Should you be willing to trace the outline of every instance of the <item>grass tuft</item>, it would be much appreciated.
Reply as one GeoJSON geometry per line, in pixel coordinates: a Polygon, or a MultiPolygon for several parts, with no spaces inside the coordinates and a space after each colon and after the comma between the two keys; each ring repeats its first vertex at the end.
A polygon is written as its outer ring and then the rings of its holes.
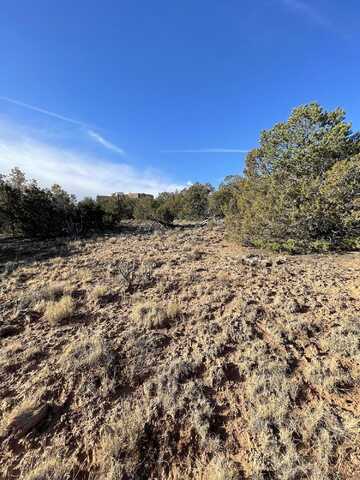
{"type": "Polygon", "coordinates": [[[152,302],[146,302],[142,303],[139,303],[134,306],[131,316],[134,321],[144,327],[149,329],[164,328],[168,327],[177,319],[181,317],[181,309],[179,304],[174,302],[170,303],[166,306],[160,306],[152,302]]]}
{"type": "Polygon", "coordinates": [[[59,325],[63,322],[71,317],[74,312],[75,308],[74,302],[71,296],[67,295],[58,301],[51,301],[46,304],[45,311],[45,316],[49,323],[54,326],[59,325]]]}

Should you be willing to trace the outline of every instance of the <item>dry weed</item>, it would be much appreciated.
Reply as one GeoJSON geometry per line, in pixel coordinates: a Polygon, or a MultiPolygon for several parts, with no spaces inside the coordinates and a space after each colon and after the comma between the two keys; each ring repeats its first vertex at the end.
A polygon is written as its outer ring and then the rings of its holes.
{"type": "Polygon", "coordinates": [[[147,405],[142,403],[132,403],[128,401],[123,403],[120,411],[114,413],[105,426],[102,433],[98,447],[95,452],[94,461],[100,472],[100,478],[105,478],[108,480],[114,480],[120,478],[137,478],[136,473],[141,465],[142,457],[142,445],[145,428],[146,423],[149,417],[149,413],[147,405]]]}
{"type": "Polygon", "coordinates": [[[74,302],[71,296],[66,296],[57,301],[52,301],[47,303],[45,307],[45,311],[44,315],[51,325],[60,325],[63,321],[67,320],[71,317],[74,312],[75,308],[74,302]]]}
{"type": "Polygon", "coordinates": [[[141,326],[149,329],[158,328],[164,328],[168,327],[177,319],[181,318],[181,309],[179,304],[175,302],[171,302],[165,306],[160,306],[153,302],[146,302],[144,303],[139,303],[134,306],[131,316],[133,320],[141,326]]]}
{"type": "Polygon", "coordinates": [[[114,390],[116,382],[115,374],[116,370],[114,364],[115,354],[110,344],[98,335],[92,335],[91,332],[83,331],[78,339],[72,341],[65,349],[60,359],[61,370],[66,374],[79,376],[79,387],[82,393],[86,395],[88,394],[92,396],[101,392],[102,395],[106,395],[114,390]]]}
{"type": "Polygon", "coordinates": [[[99,300],[105,296],[107,295],[108,291],[107,287],[102,285],[98,285],[94,287],[94,288],[90,293],[90,298],[94,300],[95,301],[99,300]]]}
{"type": "Polygon", "coordinates": [[[70,479],[70,469],[65,459],[56,458],[52,457],[45,460],[37,466],[30,472],[22,476],[23,480],[65,480],[70,479]]]}

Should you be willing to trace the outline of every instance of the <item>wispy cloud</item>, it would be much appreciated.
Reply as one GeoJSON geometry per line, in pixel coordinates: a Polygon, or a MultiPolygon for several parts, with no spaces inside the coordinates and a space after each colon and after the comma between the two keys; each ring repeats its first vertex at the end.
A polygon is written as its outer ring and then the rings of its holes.
{"type": "Polygon", "coordinates": [[[217,148],[206,148],[202,149],[192,149],[166,150],[162,150],[161,153],[216,153],[229,154],[244,153],[248,153],[249,151],[250,150],[241,149],[237,149],[217,148]]]}
{"type": "Polygon", "coordinates": [[[121,148],[119,147],[107,140],[102,136],[98,133],[90,129],[90,130],[87,131],[88,135],[97,142],[109,150],[110,150],[122,156],[125,156],[125,151],[121,148]]]}
{"type": "Polygon", "coordinates": [[[37,179],[42,186],[50,186],[55,183],[60,183],[69,193],[74,193],[80,198],[87,196],[95,196],[99,194],[109,194],[119,191],[126,192],[135,191],[156,194],[163,191],[173,191],[184,188],[184,186],[170,181],[160,173],[149,169],[145,170],[139,170],[127,162],[113,162],[101,157],[55,145],[35,136],[33,130],[29,136],[23,127],[9,123],[0,119],[0,173],[6,173],[16,165],[24,171],[28,177],[37,179]]]}
{"type": "Polygon", "coordinates": [[[313,6],[313,4],[310,5],[310,3],[303,0],[281,0],[284,5],[296,12],[308,18],[312,21],[321,26],[328,28],[332,27],[332,24],[329,18],[322,12],[313,6]]]}
{"type": "Polygon", "coordinates": [[[28,104],[15,99],[10,98],[2,96],[0,96],[0,100],[25,108],[32,111],[46,115],[65,122],[70,123],[79,127],[86,130],[87,135],[94,141],[99,144],[105,148],[114,152],[122,156],[125,156],[125,151],[121,148],[110,142],[97,132],[91,126],[84,122],[65,116],[59,114],[40,107],[28,104]]]}

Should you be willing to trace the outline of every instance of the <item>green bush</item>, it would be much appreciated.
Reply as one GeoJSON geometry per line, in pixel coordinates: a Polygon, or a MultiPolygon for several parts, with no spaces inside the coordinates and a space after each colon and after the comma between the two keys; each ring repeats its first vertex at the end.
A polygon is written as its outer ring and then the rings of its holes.
{"type": "Polygon", "coordinates": [[[259,147],[248,154],[244,178],[238,182],[239,187],[235,193],[232,207],[226,215],[227,231],[242,243],[248,245],[265,245],[269,248],[297,253],[311,251],[327,251],[334,248],[341,248],[346,238],[358,237],[360,228],[360,144],[358,135],[353,135],[350,124],[344,122],[344,112],[339,109],[328,113],[317,104],[313,103],[294,109],[287,122],[276,124],[272,129],[262,132],[259,147]]]}
{"type": "Polygon", "coordinates": [[[90,198],[77,203],[75,197],[65,192],[58,184],[49,189],[40,188],[35,181],[27,182],[24,175],[20,170],[15,168],[8,177],[0,177],[0,225],[1,231],[24,236],[47,238],[61,236],[77,236],[84,235],[91,231],[104,229],[105,225],[104,221],[105,211],[90,198]]]}
{"type": "Polygon", "coordinates": [[[225,216],[230,212],[233,207],[235,199],[236,194],[238,189],[241,184],[241,177],[237,175],[232,175],[226,177],[217,190],[211,193],[208,198],[209,204],[209,212],[212,216],[220,218],[225,216]]]}
{"type": "Polygon", "coordinates": [[[356,237],[351,237],[343,239],[342,245],[343,249],[350,250],[360,250],[360,236],[356,237]]]}
{"type": "Polygon", "coordinates": [[[208,217],[209,213],[209,194],[213,191],[213,187],[209,184],[205,184],[195,183],[195,184],[183,190],[180,194],[181,201],[180,216],[182,219],[195,220],[200,220],[208,217]]]}
{"type": "Polygon", "coordinates": [[[156,210],[155,217],[161,221],[165,223],[170,224],[175,220],[175,213],[173,209],[169,206],[164,203],[159,206],[156,210]]]}

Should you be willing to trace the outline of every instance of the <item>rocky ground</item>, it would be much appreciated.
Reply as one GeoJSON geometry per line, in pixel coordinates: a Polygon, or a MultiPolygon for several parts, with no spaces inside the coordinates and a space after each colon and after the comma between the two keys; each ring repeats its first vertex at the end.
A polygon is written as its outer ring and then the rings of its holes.
{"type": "Polygon", "coordinates": [[[282,257],[239,248],[225,240],[222,227],[217,225],[152,232],[133,232],[75,242],[0,243],[0,259],[3,263],[0,291],[0,478],[29,480],[60,479],[246,480],[360,479],[360,254],[282,257]]]}

